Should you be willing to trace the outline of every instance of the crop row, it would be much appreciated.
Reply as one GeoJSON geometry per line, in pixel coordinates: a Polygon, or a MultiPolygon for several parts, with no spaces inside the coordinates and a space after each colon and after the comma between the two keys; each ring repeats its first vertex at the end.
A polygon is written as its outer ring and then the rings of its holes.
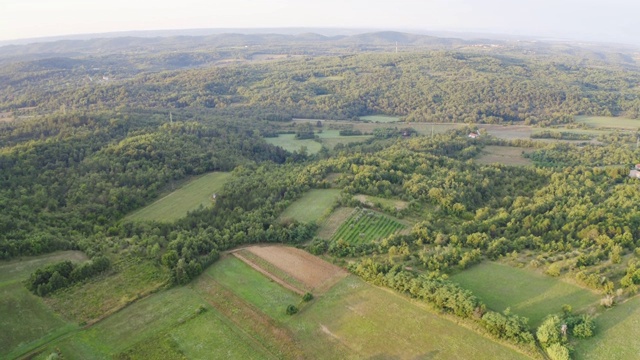
{"type": "Polygon", "coordinates": [[[391,234],[404,227],[402,224],[390,218],[375,212],[367,210],[356,210],[347,221],[342,224],[334,236],[332,240],[343,240],[349,243],[355,244],[360,243],[365,243],[381,239],[391,234]]]}

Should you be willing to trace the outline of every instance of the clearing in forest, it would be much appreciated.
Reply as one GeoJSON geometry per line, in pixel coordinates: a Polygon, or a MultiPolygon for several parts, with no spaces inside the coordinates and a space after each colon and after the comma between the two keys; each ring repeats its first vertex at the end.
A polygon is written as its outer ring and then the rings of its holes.
{"type": "Polygon", "coordinates": [[[315,154],[319,152],[322,147],[320,143],[313,139],[296,139],[294,134],[279,134],[279,137],[273,137],[265,138],[266,142],[275,146],[278,146],[282,148],[287,151],[292,152],[300,151],[301,147],[305,147],[308,154],[315,154]]]}
{"type": "Polygon", "coordinates": [[[332,241],[337,241],[342,240],[350,244],[367,243],[373,241],[382,239],[406,227],[399,222],[389,217],[375,211],[364,209],[356,209],[352,214],[347,221],[344,222],[332,237],[332,241]]]}
{"type": "Polygon", "coordinates": [[[400,118],[395,116],[379,115],[370,115],[368,116],[362,116],[361,115],[360,120],[381,123],[390,123],[397,122],[401,119],[400,118]]]}
{"type": "Polygon", "coordinates": [[[133,221],[163,221],[167,222],[176,220],[185,216],[190,211],[197,210],[200,206],[207,207],[213,203],[213,194],[221,191],[232,174],[225,172],[213,172],[201,176],[185,184],[176,190],[145,207],[128,215],[127,219],[133,221]]]}
{"type": "Polygon", "coordinates": [[[293,219],[302,222],[315,222],[324,217],[337,200],[341,191],[338,189],[314,189],[306,193],[299,199],[290,204],[280,216],[280,220],[293,219]]]}
{"type": "Polygon", "coordinates": [[[529,153],[534,151],[536,149],[530,148],[503,146],[487,146],[482,149],[481,153],[475,160],[476,163],[488,165],[488,164],[499,163],[504,165],[521,166],[531,165],[533,163],[530,159],[523,157],[523,153],[529,153]]]}
{"type": "Polygon", "coordinates": [[[623,129],[632,130],[637,130],[640,126],[640,119],[635,119],[620,117],[591,116],[576,116],[575,121],[580,124],[585,124],[590,127],[595,128],[623,129]]]}
{"type": "Polygon", "coordinates": [[[624,303],[615,306],[601,313],[595,320],[596,325],[595,336],[586,340],[578,342],[575,347],[575,359],[609,360],[620,359],[636,359],[640,353],[640,298],[636,297],[624,303]]]}
{"type": "Polygon", "coordinates": [[[379,207],[379,205],[397,210],[401,210],[405,209],[409,204],[405,201],[397,199],[390,199],[384,198],[368,195],[364,195],[360,194],[353,197],[358,200],[362,203],[368,206],[373,207],[379,207]]]}
{"type": "Polygon", "coordinates": [[[487,305],[490,309],[501,312],[507,308],[511,308],[511,312],[529,318],[529,325],[533,328],[537,327],[547,315],[561,313],[563,304],[569,304],[576,312],[597,304],[599,296],[587,290],[572,284],[530,270],[514,268],[510,266],[492,262],[483,262],[457,274],[451,276],[451,280],[457,282],[464,288],[470,290],[487,305]]]}

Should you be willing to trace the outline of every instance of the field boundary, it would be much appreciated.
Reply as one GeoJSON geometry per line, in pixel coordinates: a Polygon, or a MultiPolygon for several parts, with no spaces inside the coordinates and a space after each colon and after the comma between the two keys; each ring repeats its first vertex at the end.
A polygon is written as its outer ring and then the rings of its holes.
{"type": "Polygon", "coordinates": [[[230,253],[237,258],[242,261],[253,269],[264,275],[275,282],[289,290],[290,290],[300,295],[305,295],[306,291],[297,288],[281,279],[275,275],[269,272],[250,260],[240,254],[238,250],[230,253]]]}

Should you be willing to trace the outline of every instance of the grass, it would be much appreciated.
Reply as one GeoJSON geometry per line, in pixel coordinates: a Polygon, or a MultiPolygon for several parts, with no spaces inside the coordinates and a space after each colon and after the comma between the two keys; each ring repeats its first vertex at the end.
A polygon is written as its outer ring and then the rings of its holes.
{"type": "Polygon", "coordinates": [[[310,291],[311,289],[301,282],[286,272],[277,267],[271,263],[260,257],[256,255],[252,252],[247,250],[239,250],[238,253],[243,257],[259,267],[270,274],[283,281],[289,285],[294,287],[303,291],[310,291]]]}
{"type": "Polygon", "coordinates": [[[347,207],[340,207],[332,212],[330,216],[325,219],[320,225],[317,236],[322,239],[328,240],[332,238],[342,223],[352,214],[355,209],[347,207]]]}
{"type": "Polygon", "coordinates": [[[596,294],[572,284],[528,270],[515,268],[505,265],[492,262],[484,262],[450,277],[452,280],[459,283],[462,287],[470,290],[484,302],[490,308],[496,311],[502,311],[509,307],[513,313],[526,317],[530,320],[529,324],[533,327],[537,327],[547,315],[560,313],[564,304],[570,304],[576,312],[597,303],[599,298],[596,294]]]}
{"type": "Polygon", "coordinates": [[[152,292],[168,282],[168,274],[166,269],[157,266],[150,262],[143,262],[132,260],[122,260],[112,265],[111,271],[103,275],[98,276],[85,283],[81,283],[53,294],[45,300],[52,308],[66,317],[80,323],[91,323],[103,317],[152,292]]]}
{"type": "Polygon", "coordinates": [[[297,200],[287,207],[284,212],[280,215],[280,219],[294,219],[301,222],[314,222],[319,220],[326,214],[336,201],[340,194],[340,189],[315,189],[308,192],[301,198],[297,200]]]}
{"type": "Polygon", "coordinates": [[[67,322],[48,308],[40,298],[30,293],[20,282],[4,286],[0,288],[0,341],[0,358],[14,358],[43,343],[76,329],[77,326],[67,322]]]}
{"type": "Polygon", "coordinates": [[[592,116],[576,116],[575,122],[581,124],[585,124],[590,127],[597,128],[604,128],[621,129],[636,130],[640,128],[640,119],[633,119],[621,117],[614,117],[592,116]]]}
{"type": "Polygon", "coordinates": [[[389,291],[372,286],[353,276],[348,276],[332,288],[308,308],[296,315],[288,325],[293,329],[302,346],[307,354],[322,354],[322,358],[359,359],[432,359],[523,359],[527,357],[469,330],[429,312],[417,304],[389,291]]]}
{"type": "Polygon", "coordinates": [[[306,147],[308,154],[316,154],[321,150],[322,146],[321,144],[313,139],[305,139],[299,140],[295,138],[295,134],[281,134],[277,137],[273,138],[265,138],[266,142],[275,146],[278,146],[290,152],[299,151],[303,146],[306,147]]]}
{"type": "Polygon", "coordinates": [[[370,210],[357,209],[350,217],[347,221],[342,224],[332,238],[333,241],[343,240],[352,244],[365,243],[381,239],[405,227],[404,225],[384,215],[370,210]]]}
{"type": "Polygon", "coordinates": [[[400,120],[399,117],[394,116],[380,115],[370,115],[368,116],[364,116],[360,117],[360,120],[381,123],[388,123],[397,122],[400,120]]]}
{"type": "Polygon", "coordinates": [[[575,359],[596,359],[600,360],[629,359],[636,359],[640,353],[640,309],[640,298],[637,297],[633,299],[605,311],[601,315],[596,318],[596,329],[594,338],[579,341],[575,347],[575,359]]]}
{"type": "Polygon", "coordinates": [[[322,133],[317,134],[321,141],[323,145],[327,146],[328,148],[332,149],[338,144],[346,144],[359,142],[363,142],[371,138],[373,135],[348,136],[339,136],[339,130],[323,130],[322,133]]]}
{"type": "Polygon", "coordinates": [[[188,212],[198,209],[201,206],[205,207],[212,204],[212,194],[221,191],[224,185],[231,175],[230,173],[220,172],[212,172],[199,177],[185,184],[168,195],[141,209],[128,215],[127,219],[133,221],[173,221],[186,216],[188,212]]]}
{"type": "Polygon", "coordinates": [[[532,161],[522,156],[523,153],[533,152],[535,149],[531,148],[500,146],[485,146],[481,153],[475,160],[478,164],[490,164],[497,163],[514,166],[524,166],[531,165],[532,161]]]}
{"type": "Polygon", "coordinates": [[[0,261],[0,287],[6,285],[19,281],[25,280],[37,269],[53,263],[69,260],[75,262],[82,262],[88,260],[88,257],[83,253],[79,251],[60,251],[49,254],[8,261],[0,261]]]}
{"type": "Polygon", "coordinates": [[[223,286],[232,290],[242,299],[258,308],[272,319],[283,322],[289,318],[285,311],[287,305],[292,304],[296,305],[300,302],[301,297],[294,293],[285,289],[279,285],[253,269],[239,259],[233,257],[229,257],[221,260],[214,266],[208,269],[206,274],[210,276],[223,286]]]}
{"type": "Polygon", "coordinates": [[[366,205],[373,206],[377,206],[378,203],[385,207],[394,209],[399,210],[405,209],[409,204],[405,201],[397,199],[392,199],[384,198],[368,195],[356,195],[355,198],[366,205]]]}
{"type": "Polygon", "coordinates": [[[30,293],[22,283],[33,272],[37,269],[52,263],[68,260],[79,262],[87,260],[86,255],[78,251],[62,251],[49,254],[4,262],[0,262],[0,358],[15,358],[35,347],[77,329],[76,325],[70,323],[55,313],[44,303],[43,299],[30,293]]]}

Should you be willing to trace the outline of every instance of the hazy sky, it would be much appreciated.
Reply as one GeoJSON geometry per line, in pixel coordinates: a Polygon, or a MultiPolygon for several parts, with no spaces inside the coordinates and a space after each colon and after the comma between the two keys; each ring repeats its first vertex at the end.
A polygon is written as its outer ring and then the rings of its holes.
{"type": "Polygon", "coordinates": [[[0,0],[0,40],[86,33],[141,30],[235,27],[330,27],[467,31],[474,31],[633,43],[640,44],[640,0],[422,0],[223,0],[0,0]]]}

